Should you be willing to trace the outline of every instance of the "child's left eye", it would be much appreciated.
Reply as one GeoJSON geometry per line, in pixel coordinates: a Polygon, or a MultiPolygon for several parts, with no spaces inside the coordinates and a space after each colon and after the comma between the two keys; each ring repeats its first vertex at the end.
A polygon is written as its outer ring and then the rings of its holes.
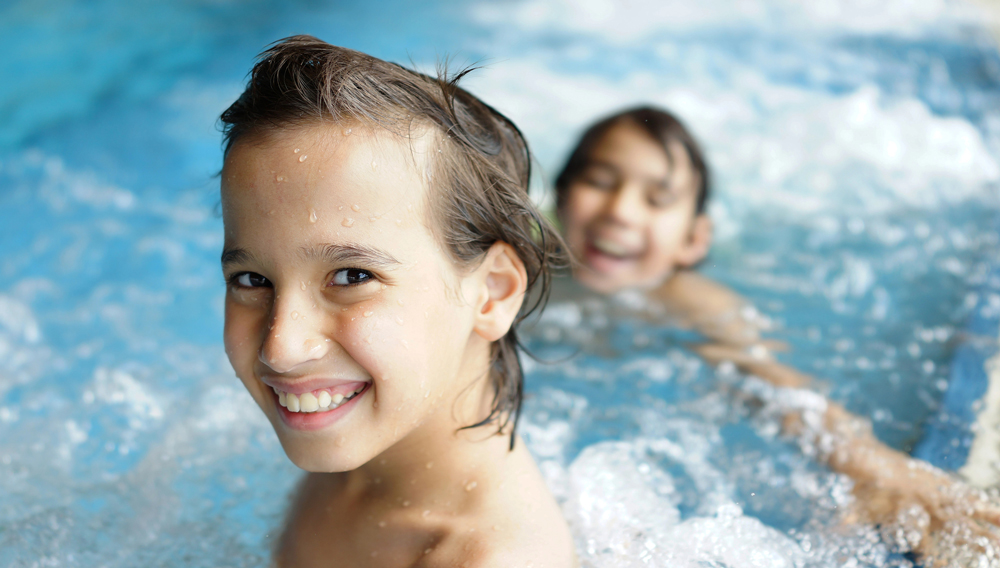
{"type": "Polygon", "coordinates": [[[335,272],[330,285],[337,286],[353,286],[363,284],[375,280],[375,276],[366,270],[350,268],[352,269],[342,269],[335,272]]]}

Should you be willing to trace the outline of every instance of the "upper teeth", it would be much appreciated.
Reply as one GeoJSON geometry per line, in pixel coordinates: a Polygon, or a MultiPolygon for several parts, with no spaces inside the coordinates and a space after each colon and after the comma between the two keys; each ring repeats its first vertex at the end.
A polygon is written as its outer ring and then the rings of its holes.
{"type": "Polygon", "coordinates": [[[283,391],[272,387],[278,397],[279,404],[292,412],[300,412],[305,413],[320,412],[334,409],[363,391],[366,386],[361,386],[354,391],[346,395],[339,393],[331,395],[328,391],[322,390],[304,393],[300,395],[283,391]]]}
{"type": "Polygon", "coordinates": [[[614,241],[606,239],[597,238],[593,240],[593,246],[602,252],[616,256],[626,256],[630,253],[629,249],[614,241]]]}

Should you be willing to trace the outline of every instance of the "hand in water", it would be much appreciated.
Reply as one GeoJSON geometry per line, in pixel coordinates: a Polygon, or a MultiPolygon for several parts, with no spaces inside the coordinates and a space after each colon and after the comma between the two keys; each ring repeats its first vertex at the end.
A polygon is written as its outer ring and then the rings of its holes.
{"type": "MultiPolygon", "coordinates": [[[[878,526],[883,539],[903,552],[912,551],[920,556],[924,566],[996,566],[1000,561],[1000,504],[996,496],[970,486],[959,479],[924,462],[910,457],[878,442],[869,432],[855,431],[841,438],[829,458],[830,467],[853,478],[855,503],[845,517],[846,522],[864,522],[878,526]]],[[[842,409],[832,408],[830,414],[842,413],[842,409]]]]}
{"type": "MultiPolygon", "coordinates": [[[[961,567],[1000,566],[1000,500],[997,496],[972,487],[961,480],[920,460],[914,459],[881,443],[874,435],[867,421],[851,414],[837,404],[826,401],[810,411],[822,410],[811,420],[804,420],[801,412],[789,409],[784,418],[784,433],[796,436],[813,449],[832,470],[850,477],[854,483],[855,503],[843,519],[847,522],[872,524],[879,527],[883,539],[903,552],[914,552],[922,558],[923,565],[929,567],[961,567]]],[[[725,361],[778,387],[797,389],[816,384],[814,379],[776,361],[743,348],[719,344],[702,344],[692,348],[709,362],[715,365],[725,361]]]]}

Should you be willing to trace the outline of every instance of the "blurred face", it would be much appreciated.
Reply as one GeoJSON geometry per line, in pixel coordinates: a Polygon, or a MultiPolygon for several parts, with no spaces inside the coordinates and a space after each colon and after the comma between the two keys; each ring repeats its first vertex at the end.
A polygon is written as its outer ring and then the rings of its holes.
{"type": "Polygon", "coordinates": [[[707,218],[695,215],[700,181],[682,144],[673,140],[670,144],[670,155],[640,127],[629,121],[623,121],[611,126],[593,149],[587,166],[566,190],[566,200],[560,212],[567,242],[581,264],[573,275],[586,286],[601,293],[611,293],[630,288],[647,288],[664,282],[675,269],[696,264],[707,252],[710,229],[707,218]]]}
{"type": "Polygon", "coordinates": [[[222,176],[222,200],[225,235],[223,269],[227,282],[225,329],[226,350],[235,372],[273,425],[289,458],[308,471],[344,471],[356,468],[421,429],[432,429],[448,416],[470,359],[487,366],[489,342],[472,342],[473,308],[463,297],[463,278],[425,225],[424,145],[417,139],[412,147],[390,135],[327,126],[302,128],[238,142],[227,156],[222,176]]]}

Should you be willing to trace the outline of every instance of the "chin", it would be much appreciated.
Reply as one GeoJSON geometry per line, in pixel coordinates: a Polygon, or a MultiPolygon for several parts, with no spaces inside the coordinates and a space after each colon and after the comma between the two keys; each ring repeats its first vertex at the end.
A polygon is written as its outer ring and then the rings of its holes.
{"type": "Polygon", "coordinates": [[[352,448],[347,444],[337,444],[338,440],[311,440],[279,434],[279,440],[289,460],[299,468],[308,472],[319,473],[333,473],[349,471],[359,468],[370,460],[372,456],[364,455],[352,448]]]}
{"type": "Polygon", "coordinates": [[[281,447],[285,449],[285,454],[292,463],[300,469],[313,473],[337,473],[357,469],[370,460],[359,457],[359,453],[353,452],[348,448],[336,447],[332,444],[303,443],[303,440],[287,441],[281,438],[281,447]]]}
{"type": "Polygon", "coordinates": [[[588,268],[583,268],[574,273],[576,280],[589,289],[594,292],[607,295],[616,293],[628,287],[616,281],[616,279],[595,272],[588,268]]]}

